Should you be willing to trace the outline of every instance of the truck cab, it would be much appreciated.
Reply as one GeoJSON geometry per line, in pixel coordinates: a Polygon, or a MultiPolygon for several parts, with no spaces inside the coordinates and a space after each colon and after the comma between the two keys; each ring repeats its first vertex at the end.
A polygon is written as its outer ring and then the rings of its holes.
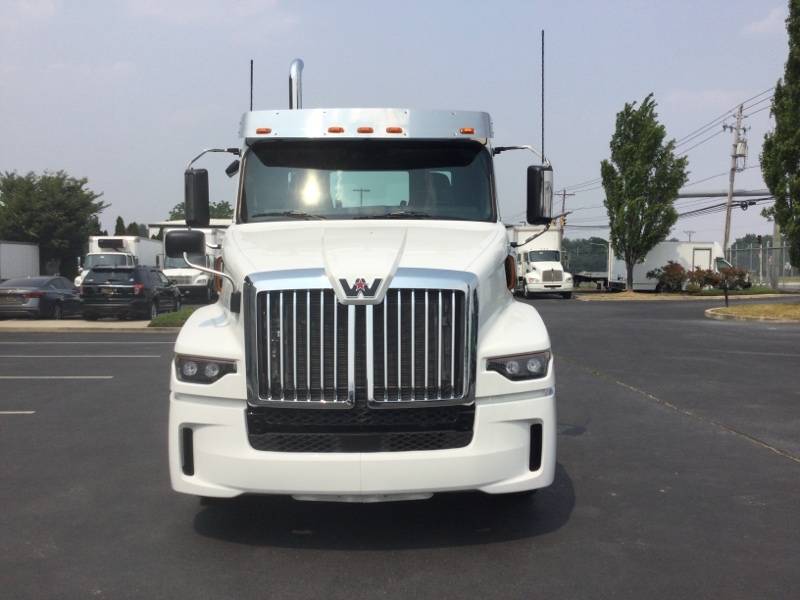
{"type": "Polygon", "coordinates": [[[573,276],[563,268],[561,246],[562,230],[548,227],[532,227],[528,225],[516,225],[508,228],[509,240],[518,244],[516,248],[517,262],[517,292],[529,298],[539,294],[558,294],[565,298],[571,298],[573,291],[573,276]]]}
{"type": "MultiPolygon", "coordinates": [[[[299,499],[367,502],[426,498],[443,491],[478,490],[493,494],[525,492],[549,485],[554,478],[556,433],[554,363],[547,330],[535,308],[513,299],[514,263],[505,229],[498,218],[490,115],[481,112],[398,109],[295,109],[246,112],[240,124],[241,146],[227,151],[239,155],[237,209],[222,246],[222,289],[218,303],[198,309],[185,324],[176,340],[170,392],[169,461],[173,489],[203,497],[232,497],[248,493],[287,494],[299,499]]],[[[208,222],[208,172],[192,167],[185,173],[187,225],[200,229],[208,222]]],[[[168,256],[188,256],[203,249],[203,234],[192,229],[166,234],[168,256]]],[[[529,173],[529,215],[547,220],[543,187],[535,165],[529,173]]]]}

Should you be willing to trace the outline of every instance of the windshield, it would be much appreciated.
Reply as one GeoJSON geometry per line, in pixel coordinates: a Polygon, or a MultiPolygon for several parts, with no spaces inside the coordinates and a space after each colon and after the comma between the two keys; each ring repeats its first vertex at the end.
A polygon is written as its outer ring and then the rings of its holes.
{"type": "Polygon", "coordinates": [[[93,269],[88,273],[83,282],[85,284],[104,284],[108,283],[119,284],[133,284],[135,280],[135,271],[131,268],[125,269],[100,267],[93,269]]]}
{"type": "MultiPolygon", "coordinates": [[[[173,258],[165,255],[164,264],[164,269],[187,269],[191,268],[182,257],[173,258]]],[[[190,262],[200,265],[205,266],[206,262],[206,257],[202,254],[191,254],[189,255],[190,262]]]]}
{"type": "Polygon", "coordinates": [[[529,262],[560,262],[560,252],[553,250],[538,250],[536,251],[529,251],[528,258],[529,262]]]}
{"type": "Polygon", "coordinates": [[[130,257],[124,254],[91,254],[86,256],[83,268],[86,269],[90,269],[97,266],[118,266],[131,265],[132,263],[130,257]]]}
{"type": "Polygon", "coordinates": [[[473,141],[355,140],[278,140],[258,143],[251,148],[244,160],[244,179],[239,217],[240,222],[299,219],[424,218],[488,221],[495,220],[490,156],[482,144],[473,141]]]}

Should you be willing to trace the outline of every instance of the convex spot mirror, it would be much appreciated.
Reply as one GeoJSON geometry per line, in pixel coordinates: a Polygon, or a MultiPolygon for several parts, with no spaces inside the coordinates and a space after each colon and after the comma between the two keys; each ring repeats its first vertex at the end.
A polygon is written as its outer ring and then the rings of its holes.
{"type": "Polygon", "coordinates": [[[548,224],[552,219],[553,183],[553,174],[552,167],[548,165],[533,165],[528,167],[527,174],[527,223],[534,225],[541,225],[548,224]]]}
{"type": "Polygon", "coordinates": [[[202,231],[194,230],[175,230],[166,233],[165,240],[165,251],[167,256],[171,258],[182,258],[184,253],[188,254],[201,255],[205,254],[205,235],[202,231]]]}

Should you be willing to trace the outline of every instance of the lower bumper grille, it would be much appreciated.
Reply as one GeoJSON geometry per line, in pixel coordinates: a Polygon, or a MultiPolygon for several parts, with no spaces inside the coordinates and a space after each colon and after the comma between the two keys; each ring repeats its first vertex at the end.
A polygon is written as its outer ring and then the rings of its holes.
{"type": "Polygon", "coordinates": [[[246,419],[250,445],[257,450],[279,452],[394,452],[444,449],[465,447],[472,441],[475,406],[458,406],[403,409],[383,409],[355,408],[344,411],[332,411],[323,409],[294,410],[290,408],[252,407],[247,410],[246,419]]]}

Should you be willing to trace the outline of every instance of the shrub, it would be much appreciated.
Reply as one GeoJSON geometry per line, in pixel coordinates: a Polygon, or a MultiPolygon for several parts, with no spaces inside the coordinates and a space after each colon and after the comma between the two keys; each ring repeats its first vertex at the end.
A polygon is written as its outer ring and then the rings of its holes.
{"type": "Polygon", "coordinates": [[[690,294],[694,294],[699,293],[702,289],[702,287],[696,283],[692,281],[690,281],[686,286],[685,291],[690,294]]]}
{"type": "Polygon", "coordinates": [[[734,267],[720,269],[719,278],[720,276],[719,286],[727,284],[728,289],[743,289],[750,286],[747,272],[743,269],[734,267]]]}
{"type": "Polygon", "coordinates": [[[678,263],[670,260],[665,266],[653,270],[647,273],[647,278],[654,278],[658,280],[657,291],[668,292],[674,292],[682,290],[688,276],[686,271],[683,266],[678,263]]]}
{"type": "Polygon", "coordinates": [[[688,273],[688,280],[691,285],[699,290],[708,287],[718,287],[721,283],[722,279],[720,275],[712,270],[708,269],[704,270],[699,267],[688,273]]]}

